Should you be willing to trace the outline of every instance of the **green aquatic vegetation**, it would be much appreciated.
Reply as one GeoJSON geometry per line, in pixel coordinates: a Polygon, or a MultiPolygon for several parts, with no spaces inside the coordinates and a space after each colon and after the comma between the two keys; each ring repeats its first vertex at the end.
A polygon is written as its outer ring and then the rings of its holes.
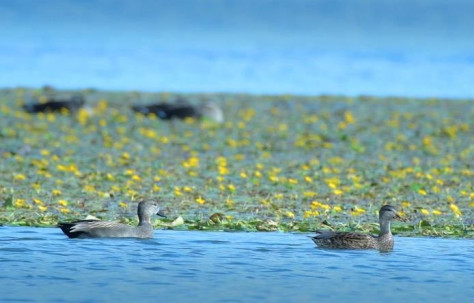
{"type": "Polygon", "coordinates": [[[43,96],[42,90],[2,89],[0,95],[0,223],[12,225],[53,226],[59,221],[83,218],[89,214],[104,219],[131,222],[134,218],[136,202],[144,197],[160,199],[169,219],[157,222],[157,227],[177,229],[309,232],[321,228],[377,233],[377,212],[380,205],[390,203],[398,209],[408,222],[394,224],[393,232],[403,235],[428,235],[472,238],[474,220],[474,173],[472,166],[474,155],[474,109],[472,100],[460,100],[319,96],[312,97],[240,95],[236,94],[182,95],[192,103],[197,103],[204,97],[223,108],[226,119],[221,125],[207,119],[166,122],[130,111],[131,104],[172,99],[172,94],[126,93],[83,91],[89,108],[73,113],[49,113],[34,115],[22,112],[21,106],[28,95],[43,96]]]}

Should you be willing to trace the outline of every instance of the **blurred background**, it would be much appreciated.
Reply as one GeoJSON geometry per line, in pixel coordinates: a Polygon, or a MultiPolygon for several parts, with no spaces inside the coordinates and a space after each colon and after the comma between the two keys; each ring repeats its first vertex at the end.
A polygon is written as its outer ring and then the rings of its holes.
{"type": "Polygon", "coordinates": [[[38,87],[49,85],[61,89],[97,88],[107,90],[133,90],[187,92],[237,92],[263,94],[324,94],[469,98],[474,97],[474,17],[474,0],[347,0],[183,0],[179,1],[159,0],[128,1],[124,0],[22,0],[16,1],[0,0],[0,87],[38,87]]]}

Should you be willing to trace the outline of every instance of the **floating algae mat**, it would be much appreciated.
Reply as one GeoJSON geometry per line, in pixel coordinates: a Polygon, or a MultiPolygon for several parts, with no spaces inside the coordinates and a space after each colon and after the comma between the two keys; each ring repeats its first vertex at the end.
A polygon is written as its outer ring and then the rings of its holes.
{"type": "Polygon", "coordinates": [[[179,96],[194,105],[208,99],[222,108],[226,121],[220,124],[207,120],[163,121],[154,116],[144,116],[130,111],[131,104],[147,104],[160,101],[172,102],[177,96],[169,93],[105,92],[93,90],[57,93],[64,94],[83,93],[87,106],[76,112],[27,114],[20,107],[33,96],[41,99],[50,91],[19,89],[2,89],[0,93],[0,223],[8,225],[54,226],[59,220],[83,218],[90,214],[103,219],[135,218],[136,202],[144,198],[158,198],[169,218],[156,222],[157,228],[216,230],[309,231],[322,227],[343,230],[377,231],[377,212],[381,204],[393,204],[408,221],[394,224],[392,231],[404,235],[428,235],[473,237],[474,211],[474,100],[460,100],[319,96],[312,97],[280,96],[260,96],[233,94],[187,94],[179,96]]]}

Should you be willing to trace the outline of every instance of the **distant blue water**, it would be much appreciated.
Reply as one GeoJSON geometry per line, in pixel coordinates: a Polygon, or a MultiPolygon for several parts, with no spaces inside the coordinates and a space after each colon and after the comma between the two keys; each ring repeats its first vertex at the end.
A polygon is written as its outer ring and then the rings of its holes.
{"type": "Polygon", "coordinates": [[[0,227],[0,302],[238,302],[470,302],[474,296],[474,285],[471,280],[474,275],[474,245],[472,240],[451,240],[431,238],[396,238],[395,251],[388,253],[380,253],[376,251],[335,251],[318,249],[305,234],[271,233],[242,233],[155,231],[155,240],[111,239],[72,240],[66,238],[59,229],[0,227]]]}
{"type": "Polygon", "coordinates": [[[62,88],[78,88],[93,87],[102,89],[195,92],[238,92],[276,94],[286,93],[299,94],[394,95],[428,97],[474,97],[474,52],[473,19],[474,1],[468,0],[268,0],[183,0],[179,1],[153,0],[130,1],[122,0],[16,0],[0,0],[0,87],[23,86],[39,87],[46,84],[62,88]]]}

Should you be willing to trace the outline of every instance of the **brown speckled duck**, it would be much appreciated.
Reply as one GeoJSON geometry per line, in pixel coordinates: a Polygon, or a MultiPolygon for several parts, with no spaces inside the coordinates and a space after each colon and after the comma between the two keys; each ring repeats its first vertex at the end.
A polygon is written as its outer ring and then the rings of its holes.
{"type": "Polygon", "coordinates": [[[364,234],[351,232],[336,232],[324,230],[317,231],[317,235],[311,238],[317,246],[321,248],[338,249],[377,249],[381,251],[388,251],[393,249],[394,241],[390,228],[390,222],[394,219],[403,220],[397,213],[396,209],[390,205],[384,205],[379,211],[379,216],[380,232],[378,236],[364,234]]]}

